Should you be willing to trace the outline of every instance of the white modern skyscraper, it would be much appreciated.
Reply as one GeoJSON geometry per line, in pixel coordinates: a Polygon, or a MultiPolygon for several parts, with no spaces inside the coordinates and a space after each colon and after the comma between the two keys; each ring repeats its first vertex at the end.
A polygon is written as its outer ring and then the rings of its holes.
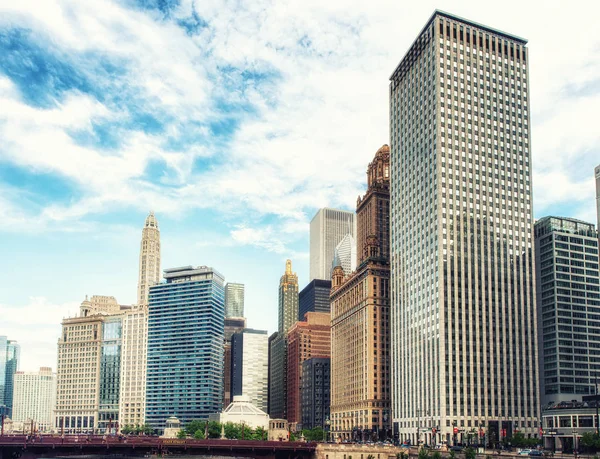
{"type": "Polygon", "coordinates": [[[39,371],[35,372],[29,372],[19,371],[15,373],[14,378],[13,414],[12,418],[13,422],[24,423],[28,424],[33,422],[35,430],[46,432],[52,429],[53,425],[53,410],[55,406],[56,394],[56,374],[53,373],[51,368],[45,367],[41,367],[39,371]]]}
{"type": "Polygon", "coordinates": [[[392,303],[391,308],[393,422],[402,439],[432,443],[464,441],[467,432],[485,432],[488,441],[496,442],[518,430],[526,435],[538,435],[539,420],[537,336],[532,228],[532,202],[528,68],[529,54],[524,39],[436,10],[390,77],[392,303]]]}
{"type": "Polygon", "coordinates": [[[147,305],[148,299],[149,288],[160,281],[161,277],[161,260],[160,233],[157,220],[152,210],[147,217],[142,232],[142,238],[140,248],[139,267],[138,290],[138,296],[137,303],[140,305],[147,305]]]}
{"type": "Polygon", "coordinates": [[[236,283],[227,283],[225,287],[225,313],[227,318],[236,317],[244,317],[244,284],[236,283]]]}
{"type": "Polygon", "coordinates": [[[346,276],[350,275],[354,271],[356,270],[357,262],[357,248],[355,238],[348,232],[343,238],[336,247],[334,251],[334,257],[330,271],[330,278],[334,268],[338,265],[341,266],[346,276]]]}
{"type": "Polygon", "coordinates": [[[335,248],[348,233],[354,238],[356,237],[356,225],[354,212],[340,210],[327,208],[323,208],[318,211],[311,221],[310,226],[310,282],[314,279],[330,279],[331,268],[334,256],[335,248]]]}
{"type": "Polygon", "coordinates": [[[267,331],[246,329],[233,334],[231,344],[231,389],[232,397],[239,395],[244,395],[249,397],[251,403],[263,411],[267,412],[268,404],[268,338],[267,331]]]}

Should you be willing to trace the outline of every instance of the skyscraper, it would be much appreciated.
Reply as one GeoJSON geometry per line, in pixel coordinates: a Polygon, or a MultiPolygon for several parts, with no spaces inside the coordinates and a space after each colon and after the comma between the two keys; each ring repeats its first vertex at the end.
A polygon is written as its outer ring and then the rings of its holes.
{"type": "Polygon", "coordinates": [[[348,275],[356,269],[357,251],[357,245],[353,235],[348,232],[337,245],[334,251],[334,259],[333,259],[329,277],[331,277],[334,268],[339,265],[343,268],[345,273],[348,275]]]}
{"type": "Polygon", "coordinates": [[[287,338],[287,418],[293,431],[302,421],[302,365],[304,361],[312,357],[330,358],[331,352],[331,328],[330,313],[308,312],[305,321],[296,322],[289,330],[287,338]]]}
{"type": "Polygon", "coordinates": [[[582,396],[595,394],[595,376],[599,367],[595,362],[600,360],[600,316],[600,278],[598,256],[598,239],[594,225],[570,218],[545,217],[535,222],[535,249],[537,276],[537,304],[540,335],[540,382],[542,409],[549,404],[575,400],[582,401],[582,396]]]}
{"type": "Polygon", "coordinates": [[[389,259],[389,193],[390,179],[389,172],[390,154],[388,145],[384,145],[376,153],[367,170],[367,193],[357,201],[357,231],[360,243],[356,271],[347,273],[340,264],[334,269],[332,278],[331,303],[331,427],[334,438],[361,440],[373,440],[386,437],[390,426],[389,315],[390,296],[389,289],[390,270],[389,259]]]}
{"type": "Polygon", "coordinates": [[[247,396],[252,404],[266,413],[268,406],[268,338],[267,331],[246,329],[233,334],[231,340],[231,389],[232,397],[239,395],[247,396]]]}
{"type": "Polygon", "coordinates": [[[149,288],[160,281],[161,277],[161,258],[160,233],[157,220],[152,210],[147,217],[142,232],[142,238],[140,248],[139,268],[138,291],[138,305],[146,305],[148,301],[149,288]]]}
{"type": "Polygon", "coordinates": [[[356,232],[355,223],[355,217],[353,212],[327,208],[322,208],[316,214],[311,221],[310,226],[310,280],[317,279],[329,279],[331,274],[331,270],[335,249],[342,239],[349,233],[353,238],[356,232]]]}
{"type": "Polygon", "coordinates": [[[120,360],[121,342],[121,323],[123,314],[128,308],[120,306],[113,296],[95,296],[81,302],[79,317],[65,318],[62,323],[62,332],[58,342],[57,388],[54,428],[65,433],[105,431],[110,427],[114,429],[118,420],[120,360]]]}
{"type": "Polygon", "coordinates": [[[246,327],[246,319],[242,317],[226,317],[224,323],[224,362],[223,385],[224,389],[223,404],[223,408],[227,408],[233,399],[231,392],[231,368],[232,338],[233,334],[243,331],[246,327]]]}
{"type": "Polygon", "coordinates": [[[8,340],[6,336],[0,336],[0,415],[11,417],[12,415],[14,383],[14,373],[18,370],[20,357],[20,346],[15,340],[8,340]]]}
{"type": "Polygon", "coordinates": [[[38,372],[30,372],[16,371],[14,378],[14,386],[13,409],[12,421],[20,423],[29,423],[33,422],[35,430],[42,432],[47,432],[51,430],[53,426],[53,411],[55,406],[56,392],[56,374],[52,372],[52,368],[42,367],[38,372]]]}
{"type": "Polygon", "coordinates": [[[224,295],[224,277],[212,268],[186,266],[164,270],[165,283],[156,284],[150,288],[149,302],[146,407],[146,422],[156,430],[163,431],[167,417],[176,416],[184,424],[196,419],[208,419],[209,414],[220,412],[223,399],[223,385],[224,295]]]}
{"type": "Polygon", "coordinates": [[[278,331],[269,337],[269,396],[268,413],[273,418],[287,418],[287,334],[290,328],[296,321],[298,314],[298,279],[296,273],[292,272],[292,261],[287,259],[285,274],[280,278],[279,293],[278,318],[278,331]]]}
{"type": "Polygon", "coordinates": [[[330,313],[330,303],[329,296],[331,288],[331,281],[329,280],[313,279],[299,294],[299,306],[298,321],[304,320],[306,312],[321,312],[330,313]]]}
{"type": "Polygon", "coordinates": [[[487,439],[494,443],[518,429],[526,435],[537,435],[539,422],[537,339],[533,250],[528,61],[528,50],[524,39],[436,10],[390,78],[392,316],[392,342],[393,418],[401,438],[431,442],[463,440],[461,430],[468,432],[483,426],[487,439]],[[454,425],[459,433],[453,437],[454,425]]]}
{"type": "Polygon", "coordinates": [[[138,278],[138,304],[134,305],[130,310],[125,312],[122,323],[122,351],[121,355],[122,367],[127,370],[120,375],[120,396],[119,417],[121,426],[142,426],[145,422],[146,376],[148,325],[148,288],[160,281],[160,234],[157,220],[153,212],[149,213],[144,225],[140,247],[140,258],[138,278]]]}
{"type": "Polygon", "coordinates": [[[227,318],[234,317],[244,317],[244,284],[236,283],[230,283],[228,282],[225,287],[225,313],[227,318]]]}
{"type": "Polygon", "coordinates": [[[597,225],[596,227],[600,234],[600,165],[595,168],[595,173],[596,193],[597,215],[597,225]]]}
{"type": "Polygon", "coordinates": [[[302,362],[301,412],[302,414],[302,429],[310,429],[320,427],[325,430],[327,427],[327,421],[330,415],[330,358],[313,357],[302,362]]]}

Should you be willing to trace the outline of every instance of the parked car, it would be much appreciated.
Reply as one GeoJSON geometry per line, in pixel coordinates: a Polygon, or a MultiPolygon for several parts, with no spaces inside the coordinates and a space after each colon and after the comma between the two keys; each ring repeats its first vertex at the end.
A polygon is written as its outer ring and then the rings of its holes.
{"type": "Polygon", "coordinates": [[[528,455],[530,454],[532,450],[528,449],[524,449],[520,451],[519,451],[518,455],[528,455]]]}
{"type": "Polygon", "coordinates": [[[451,451],[460,452],[465,448],[463,446],[455,445],[453,446],[451,446],[450,449],[451,451]]]}
{"type": "Polygon", "coordinates": [[[543,455],[542,451],[536,450],[532,450],[529,452],[529,456],[543,456],[543,455]]]}

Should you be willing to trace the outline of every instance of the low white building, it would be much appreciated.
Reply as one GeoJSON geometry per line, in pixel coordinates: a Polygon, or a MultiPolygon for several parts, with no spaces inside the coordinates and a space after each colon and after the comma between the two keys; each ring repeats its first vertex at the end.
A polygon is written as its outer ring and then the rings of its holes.
{"type": "Polygon", "coordinates": [[[14,378],[13,413],[12,419],[14,429],[17,424],[21,426],[19,430],[23,430],[23,424],[30,431],[32,425],[34,431],[47,432],[51,430],[53,426],[53,410],[55,405],[57,384],[56,375],[50,367],[41,367],[39,371],[35,372],[29,372],[19,371],[15,373],[14,378]]]}
{"type": "Polygon", "coordinates": [[[266,432],[269,428],[269,415],[252,404],[248,396],[243,395],[233,396],[233,402],[221,413],[213,414],[208,418],[212,421],[216,421],[223,424],[229,422],[235,423],[237,424],[242,423],[253,429],[260,427],[264,428],[266,432]]]}

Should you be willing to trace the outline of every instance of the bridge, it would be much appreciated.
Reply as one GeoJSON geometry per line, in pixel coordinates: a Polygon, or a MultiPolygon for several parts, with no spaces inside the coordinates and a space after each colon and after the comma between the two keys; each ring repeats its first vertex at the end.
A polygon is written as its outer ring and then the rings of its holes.
{"type": "Polygon", "coordinates": [[[172,454],[185,455],[211,455],[252,458],[257,459],[313,459],[318,443],[211,439],[207,440],[183,439],[168,439],[156,437],[126,437],[75,435],[62,437],[58,436],[44,436],[30,437],[23,435],[0,436],[0,459],[25,459],[61,457],[73,455],[100,455],[147,456],[172,454]]]}

